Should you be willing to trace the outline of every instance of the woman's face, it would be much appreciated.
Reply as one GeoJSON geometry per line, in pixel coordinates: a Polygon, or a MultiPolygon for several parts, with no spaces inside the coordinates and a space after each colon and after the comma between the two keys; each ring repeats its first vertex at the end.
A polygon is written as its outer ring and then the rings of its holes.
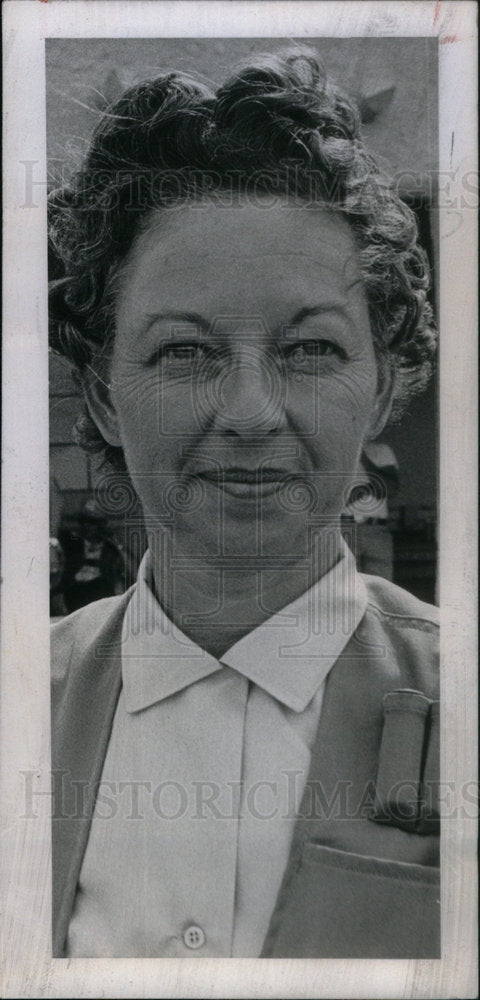
{"type": "Polygon", "coordinates": [[[123,274],[116,316],[117,330],[111,370],[111,396],[117,440],[123,447],[128,467],[143,506],[148,527],[169,526],[191,551],[219,557],[231,554],[300,555],[309,544],[309,529],[336,524],[377,402],[377,371],[366,303],[352,233],[344,218],[320,208],[279,202],[252,205],[245,199],[235,203],[186,204],[174,211],[153,214],[132,250],[123,274]]]}

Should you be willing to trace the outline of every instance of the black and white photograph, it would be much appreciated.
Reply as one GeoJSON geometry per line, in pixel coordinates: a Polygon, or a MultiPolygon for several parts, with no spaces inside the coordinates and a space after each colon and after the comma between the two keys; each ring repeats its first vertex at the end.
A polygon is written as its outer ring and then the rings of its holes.
{"type": "MultiPolygon", "coordinates": [[[[132,31],[92,29],[83,2],[51,5],[75,8],[89,30],[45,31],[43,163],[19,141],[23,216],[43,212],[38,241],[43,374],[39,387],[45,536],[41,614],[41,768],[32,743],[11,751],[26,845],[43,860],[39,879],[48,903],[40,949],[51,972],[37,993],[22,980],[22,995],[143,996],[450,996],[455,980],[474,996],[475,792],[473,702],[463,730],[458,721],[475,689],[471,635],[460,618],[474,596],[466,511],[474,506],[473,483],[455,481],[452,427],[463,463],[469,453],[475,397],[465,345],[472,343],[474,291],[466,292],[457,371],[445,265],[459,230],[471,240],[476,191],[471,148],[454,168],[455,130],[449,133],[450,166],[447,170],[442,54],[473,21],[471,4],[437,4],[396,4],[299,4],[310,25],[295,31],[295,4],[269,4],[272,29],[232,28],[222,12],[221,30],[195,30],[186,7],[208,18],[205,4],[184,4],[185,31],[132,31]],[[462,975],[446,965],[461,924],[467,948],[462,975]],[[430,15],[431,30],[411,30],[416,6],[430,15]],[[208,960],[337,960],[329,963],[229,962],[208,960]],[[457,509],[458,560],[448,554],[457,509]],[[359,31],[353,25],[360,6],[371,11],[359,31]],[[305,977],[280,986],[282,968],[305,977]],[[345,18],[342,32],[333,27],[332,8],[345,18]],[[281,33],[272,10],[290,15],[281,33]],[[458,673],[445,681],[446,654],[458,673]],[[445,405],[450,384],[457,423],[445,405]],[[459,614],[463,647],[451,621],[459,614]]],[[[127,3],[111,7],[162,14],[173,5],[127,3]]],[[[456,272],[457,319],[468,256],[456,272]]],[[[242,3],[209,7],[230,7],[240,26],[242,3]]]]}
{"type": "Polygon", "coordinates": [[[435,38],[285,41],[51,41],[47,42],[47,136],[57,171],[66,145],[84,154],[75,172],[50,194],[51,473],[57,502],[51,527],[53,571],[52,740],[56,805],[53,830],[54,954],[102,957],[438,957],[440,928],[438,808],[438,614],[435,603],[436,521],[436,452],[434,272],[432,202],[419,183],[436,175],[438,89],[435,38]],[[392,186],[374,154],[397,150],[406,120],[416,122],[401,150],[403,172],[392,186]],[[156,59],[168,69],[125,87],[120,78],[156,59]],[[418,392],[423,399],[389,436],[389,424],[418,392]],[[71,390],[58,354],[76,374],[71,390]],[[90,129],[82,145],[77,134],[82,123],[90,129]]]}

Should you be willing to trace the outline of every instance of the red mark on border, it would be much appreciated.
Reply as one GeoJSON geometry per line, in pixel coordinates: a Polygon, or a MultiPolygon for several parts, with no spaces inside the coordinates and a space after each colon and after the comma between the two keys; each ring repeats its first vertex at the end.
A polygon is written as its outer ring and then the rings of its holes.
{"type": "Polygon", "coordinates": [[[439,44],[448,44],[455,43],[457,39],[457,37],[454,33],[454,35],[446,35],[440,38],[439,39],[439,44]]]}
{"type": "Polygon", "coordinates": [[[439,17],[440,11],[441,0],[437,0],[435,7],[434,16],[434,25],[439,17]]]}

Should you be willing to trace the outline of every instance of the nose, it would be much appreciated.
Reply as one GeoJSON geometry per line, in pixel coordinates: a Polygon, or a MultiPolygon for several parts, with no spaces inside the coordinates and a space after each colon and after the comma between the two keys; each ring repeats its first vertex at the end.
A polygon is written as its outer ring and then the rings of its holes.
{"type": "Polygon", "coordinates": [[[285,424],[286,394],[286,385],[278,364],[272,353],[266,349],[257,347],[252,344],[247,344],[235,350],[212,387],[212,414],[215,430],[226,435],[233,435],[247,439],[252,439],[277,434],[285,424]]]}

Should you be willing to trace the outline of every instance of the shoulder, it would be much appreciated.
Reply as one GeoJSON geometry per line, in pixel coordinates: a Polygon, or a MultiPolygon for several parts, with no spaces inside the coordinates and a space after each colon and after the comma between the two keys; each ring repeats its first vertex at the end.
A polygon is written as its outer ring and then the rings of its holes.
{"type": "Polygon", "coordinates": [[[368,608],[386,620],[390,620],[392,625],[399,627],[424,628],[435,631],[439,626],[439,610],[436,606],[423,602],[405,590],[393,583],[380,577],[361,574],[366,588],[368,608]]]}
{"type": "Polygon", "coordinates": [[[363,575],[367,596],[367,605],[364,617],[359,627],[358,637],[362,645],[374,650],[379,669],[391,677],[393,687],[405,687],[423,691],[433,699],[438,698],[439,672],[439,609],[423,602],[394,584],[378,577],[363,575]]]}
{"type": "Polygon", "coordinates": [[[51,663],[53,680],[61,680],[67,672],[73,660],[79,660],[92,649],[98,641],[108,641],[109,634],[113,635],[121,628],[125,610],[131,598],[134,588],[130,588],[125,594],[99,600],[83,607],[55,623],[51,627],[51,663]]]}

